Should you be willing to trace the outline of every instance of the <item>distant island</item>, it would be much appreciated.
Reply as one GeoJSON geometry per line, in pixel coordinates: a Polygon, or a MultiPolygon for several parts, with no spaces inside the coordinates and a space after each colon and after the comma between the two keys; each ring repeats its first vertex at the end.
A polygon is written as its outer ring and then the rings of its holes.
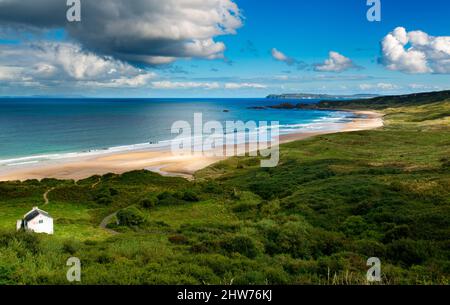
{"type": "Polygon", "coordinates": [[[272,94],[267,96],[266,98],[269,99],[363,99],[377,97],[380,95],[372,94],[365,94],[343,95],[336,95],[320,94],[298,93],[294,93],[292,94],[278,94],[280,95],[272,94]]]}

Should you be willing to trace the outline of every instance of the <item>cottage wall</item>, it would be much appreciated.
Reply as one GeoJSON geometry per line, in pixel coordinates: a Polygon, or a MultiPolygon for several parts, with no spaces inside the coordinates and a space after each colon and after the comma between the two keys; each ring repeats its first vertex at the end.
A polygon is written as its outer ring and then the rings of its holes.
{"type": "Polygon", "coordinates": [[[27,224],[27,229],[32,231],[36,233],[40,233],[53,234],[53,219],[41,214],[40,215],[36,217],[29,222],[27,224]]]}

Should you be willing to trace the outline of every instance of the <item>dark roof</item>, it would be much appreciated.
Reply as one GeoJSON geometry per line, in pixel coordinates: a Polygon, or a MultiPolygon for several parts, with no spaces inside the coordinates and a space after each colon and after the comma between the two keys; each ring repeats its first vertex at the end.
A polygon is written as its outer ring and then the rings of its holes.
{"type": "Polygon", "coordinates": [[[35,218],[40,214],[38,210],[33,210],[33,211],[29,213],[25,216],[24,220],[28,222],[35,218]]]}
{"type": "Polygon", "coordinates": [[[50,218],[52,218],[49,214],[41,210],[37,209],[36,209],[28,213],[24,218],[24,220],[28,222],[32,220],[38,216],[40,214],[50,218]]]}

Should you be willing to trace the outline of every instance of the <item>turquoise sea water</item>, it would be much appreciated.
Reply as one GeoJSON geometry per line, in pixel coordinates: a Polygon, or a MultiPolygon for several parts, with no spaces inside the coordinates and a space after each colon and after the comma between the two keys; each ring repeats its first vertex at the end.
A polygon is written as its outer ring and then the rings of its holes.
{"type": "Polygon", "coordinates": [[[171,134],[172,123],[181,120],[192,122],[194,113],[203,113],[203,121],[214,120],[224,122],[228,120],[235,121],[280,121],[282,133],[323,128],[320,123],[345,121],[350,119],[353,114],[344,112],[300,110],[261,110],[249,109],[247,107],[279,104],[281,101],[264,99],[67,99],[8,98],[0,100],[0,166],[38,161],[43,158],[55,158],[93,151],[124,150],[138,148],[143,145],[173,139],[176,135],[171,134]]]}

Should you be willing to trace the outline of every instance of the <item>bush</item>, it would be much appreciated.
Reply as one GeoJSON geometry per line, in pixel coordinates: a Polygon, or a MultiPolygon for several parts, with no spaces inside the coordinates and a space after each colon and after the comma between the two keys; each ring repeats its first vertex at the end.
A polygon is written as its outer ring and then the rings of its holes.
{"type": "Polygon", "coordinates": [[[202,192],[206,193],[217,194],[222,194],[223,192],[223,186],[222,186],[218,183],[214,181],[209,181],[201,185],[201,188],[202,192]]]}
{"type": "Polygon", "coordinates": [[[24,250],[31,252],[33,254],[39,253],[40,249],[40,237],[36,234],[28,232],[17,232],[13,233],[5,233],[0,235],[0,247],[9,247],[11,243],[17,242],[22,245],[24,250]]]}
{"type": "Polygon", "coordinates": [[[288,254],[295,258],[309,258],[311,255],[311,243],[310,236],[307,225],[301,222],[289,222],[279,226],[275,225],[271,225],[262,229],[266,238],[265,245],[265,252],[270,255],[283,254],[288,254]]]}
{"type": "Polygon", "coordinates": [[[15,270],[10,266],[6,266],[0,265],[0,285],[12,285],[16,284],[16,282],[13,278],[14,272],[15,270]]]}
{"type": "Polygon", "coordinates": [[[408,225],[398,225],[400,226],[396,226],[388,231],[387,231],[383,240],[385,243],[389,243],[395,240],[398,240],[404,238],[409,238],[411,235],[410,229],[408,225]]]}
{"type": "Polygon", "coordinates": [[[378,257],[380,258],[385,257],[386,251],[386,247],[382,244],[374,240],[370,240],[364,239],[363,240],[359,240],[353,243],[352,242],[352,247],[351,247],[353,251],[365,257],[378,257]]]}
{"type": "Polygon", "coordinates": [[[67,253],[71,255],[73,255],[77,252],[79,247],[72,241],[65,241],[62,248],[63,252],[67,253]]]}
{"type": "Polygon", "coordinates": [[[113,201],[110,191],[106,189],[103,189],[99,191],[94,195],[94,201],[99,204],[102,205],[108,205],[112,203],[113,201]]]}
{"type": "Polygon", "coordinates": [[[157,205],[158,201],[158,199],[156,197],[152,196],[149,198],[148,198],[141,200],[140,205],[142,207],[146,209],[150,209],[155,207],[157,205]]]}
{"type": "Polygon", "coordinates": [[[191,190],[187,190],[183,192],[181,199],[190,202],[198,202],[200,200],[198,195],[195,191],[191,190]]]}
{"type": "Polygon", "coordinates": [[[230,239],[230,240],[223,243],[222,246],[227,252],[232,253],[239,253],[250,258],[255,258],[258,254],[258,250],[253,240],[250,238],[246,236],[238,236],[230,239]]]}
{"type": "Polygon", "coordinates": [[[352,237],[358,236],[362,234],[367,228],[367,224],[363,217],[359,216],[349,216],[342,225],[342,232],[346,234],[347,236],[352,237]]]}
{"type": "Polygon", "coordinates": [[[140,210],[133,206],[121,210],[117,213],[117,217],[120,226],[128,226],[128,227],[141,225],[145,222],[145,218],[143,214],[140,210]]]}
{"type": "Polygon", "coordinates": [[[175,194],[171,192],[167,191],[165,191],[157,196],[159,206],[160,205],[173,205],[182,204],[185,202],[179,198],[177,197],[181,197],[179,195],[175,196],[175,194]]]}
{"type": "Polygon", "coordinates": [[[429,252],[433,252],[429,244],[423,241],[416,241],[409,239],[401,239],[394,241],[388,245],[388,257],[394,261],[399,262],[403,265],[408,267],[416,264],[420,264],[426,260],[429,256],[429,252]]]}

